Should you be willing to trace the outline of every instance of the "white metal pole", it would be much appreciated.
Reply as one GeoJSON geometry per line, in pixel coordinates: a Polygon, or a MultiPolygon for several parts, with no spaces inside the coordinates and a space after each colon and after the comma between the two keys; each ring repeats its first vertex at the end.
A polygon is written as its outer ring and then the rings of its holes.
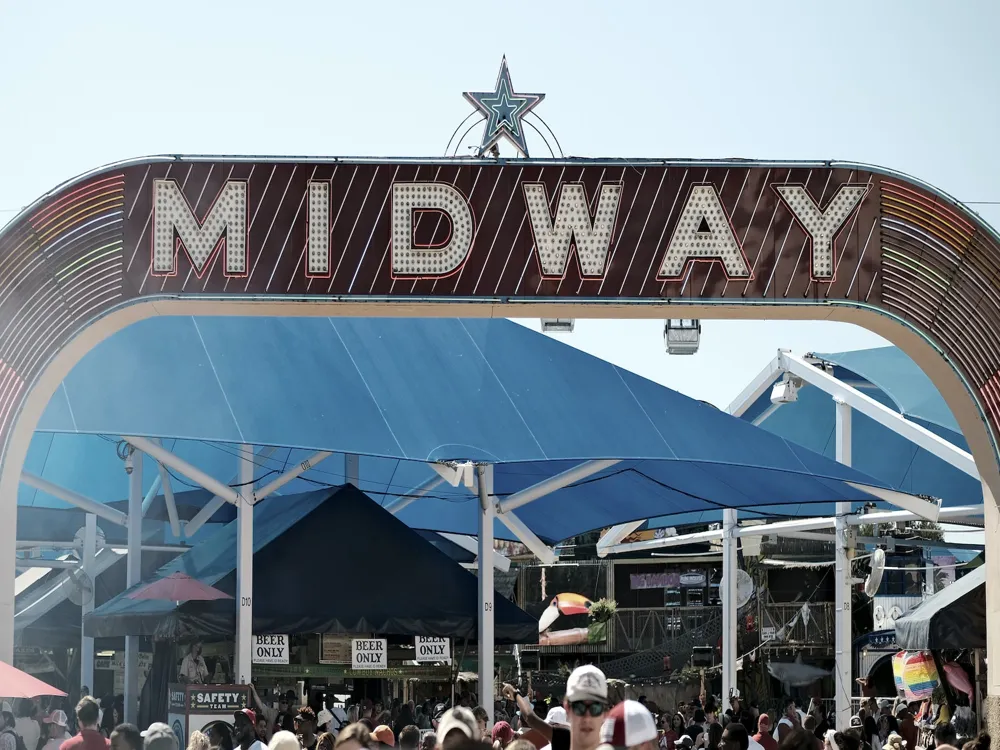
{"type": "Polygon", "coordinates": [[[239,471],[238,471],[239,497],[237,508],[238,527],[237,546],[237,591],[236,674],[238,684],[249,684],[251,680],[252,636],[253,556],[253,492],[254,454],[252,446],[240,445],[239,471]]]}
{"type": "Polygon", "coordinates": [[[478,552],[477,558],[479,593],[478,644],[479,664],[478,668],[479,686],[479,705],[485,709],[489,717],[488,727],[492,726],[494,709],[494,597],[493,537],[494,508],[491,496],[492,466],[477,465],[476,469],[480,511],[479,517],[478,552]]]}
{"type": "Polygon", "coordinates": [[[738,566],[737,549],[738,540],[735,533],[737,526],[737,510],[726,507],[723,511],[723,576],[720,588],[723,621],[722,636],[722,674],[723,704],[727,706],[730,693],[736,686],[737,614],[737,588],[736,583],[738,566]]]}
{"type": "MultiPolygon", "coordinates": [[[[835,714],[834,728],[843,731],[850,727],[852,684],[852,634],[851,569],[848,516],[852,511],[851,502],[838,502],[836,506],[835,533],[835,714]]],[[[835,397],[836,421],[836,460],[849,467],[852,462],[852,407],[842,399],[835,397]]]]}
{"type": "MultiPolygon", "coordinates": [[[[96,590],[96,567],[95,560],[97,552],[97,515],[87,513],[85,521],[82,556],[83,571],[92,584],[92,589],[96,590]]],[[[92,690],[94,689],[94,638],[82,637],[81,642],[81,686],[85,686],[92,690]]],[[[94,597],[84,598],[81,610],[81,635],[83,631],[82,625],[84,617],[94,611],[94,597]]]]}
{"type": "MultiPolygon", "coordinates": [[[[131,456],[131,472],[129,476],[129,504],[127,534],[127,588],[139,584],[142,578],[141,567],[143,485],[143,454],[136,449],[131,456]]],[[[124,676],[124,722],[137,724],[139,689],[138,683],[139,641],[138,636],[126,636],[125,641],[124,676]]]]}

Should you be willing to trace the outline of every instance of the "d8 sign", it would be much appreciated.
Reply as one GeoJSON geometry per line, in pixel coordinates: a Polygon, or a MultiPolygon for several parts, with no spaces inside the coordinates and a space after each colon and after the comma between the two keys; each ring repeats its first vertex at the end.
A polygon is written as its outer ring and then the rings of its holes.
{"type": "Polygon", "coordinates": [[[352,669],[384,669],[388,668],[387,655],[387,639],[352,639],[352,669]]]}

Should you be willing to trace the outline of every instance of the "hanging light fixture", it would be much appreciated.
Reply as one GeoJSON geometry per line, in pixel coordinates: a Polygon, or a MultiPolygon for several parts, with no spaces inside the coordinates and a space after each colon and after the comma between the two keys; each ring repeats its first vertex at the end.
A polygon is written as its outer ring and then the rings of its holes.
{"type": "Polygon", "coordinates": [[[669,319],[665,321],[664,332],[665,349],[668,354],[689,355],[696,353],[700,344],[701,326],[699,320],[683,319],[669,319]]]}
{"type": "Polygon", "coordinates": [[[575,326],[575,319],[541,319],[542,332],[565,333],[572,333],[575,326]]]}

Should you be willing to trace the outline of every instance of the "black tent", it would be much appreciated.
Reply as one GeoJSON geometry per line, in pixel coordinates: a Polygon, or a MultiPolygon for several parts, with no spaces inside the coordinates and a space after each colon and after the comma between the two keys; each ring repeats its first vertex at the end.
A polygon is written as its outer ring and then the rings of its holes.
{"type": "Polygon", "coordinates": [[[921,603],[906,615],[895,622],[896,640],[899,647],[906,650],[968,649],[986,649],[986,565],[968,573],[921,603]]]}
{"type": "MultiPolygon", "coordinates": [[[[352,485],[297,495],[269,497],[254,507],[254,633],[377,633],[386,635],[476,638],[478,623],[478,583],[477,578],[352,485]]],[[[127,590],[88,615],[84,626],[87,636],[145,635],[163,639],[230,638],[236,626],[234,601],[176,603],[129,599],[127,590]]],[[[180,571],[234,596],[236,587],[236,520],[157,571],[156,578],[180,571]]],[[[507,599],[495,596],[495,636],[498,643],[525,643],[537,640],[537,621],[507,599]]]]}

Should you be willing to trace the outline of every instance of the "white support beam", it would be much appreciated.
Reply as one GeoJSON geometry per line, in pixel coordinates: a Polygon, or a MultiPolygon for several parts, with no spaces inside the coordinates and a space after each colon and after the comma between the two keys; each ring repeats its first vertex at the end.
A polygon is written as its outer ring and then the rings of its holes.
{"type": "Polygon", "coordinates": [[[383,507],[394,515],[413,502],[439,486],[446,481],[439,473],[412,489],[404,495],[395,498],[383,507]]]}
{"type": "MultiPolygon", "coordinates": [[[[848,518],[848,525],[855,526],[883,523],[892,523],[902,521],[925,520],[925,516],[909,511],[901,510],[899,511],[878,511],[857,515],[853,515],[848,518]]],[[[977,517],[984,515],[984,506],[980,504],[969,506],[957,506],[942,508],[939,514],[939,520],[946,520],[953,521],[960,518],[977,517]]]]}
{"type": "Polygon", "coordinates": [[[844,384],[823,370],[814,366],[802,358],[787,352],[780,352],[778,357],[780,368],[819,388],[834,397],[840,398],[854,409],[938,457],[972,477],[979,479],[979,475],[972,455],[917,424],[908,420],[898,413],[852,387],[844,384]]]}
{"type": "MultiPolygon", "coordinates": [[[[851,502],[838,502],[836,506],[835,529],[835,649],[835,711],[834,728],[843,731],[850,727],[852,684],[852,628],[850,544],[847,520],[852,511],[851,502]]],[[[835,407],[835,457],[838,462],[848,466],[852,464],[852,408],[839,397],[834,397],[835,407]]]]}
{"type": "Polygon", "coordinates": [[[75,569],[79,567],[78,561],[67,559],[52,559],[30,558],[15,558],[15,567],[19,569],[39,568],[50,569],[75,569]]]}
{"type": "MultiPolygon", "coordinates": [[[[470,553],[478,555],[478,542],[476,538],[458,534],[439,532],[440,536],[455,544],[470,553]]],[[[510,568],[511,563],[510,559],[493,549],[493,562],[494,568],[503,572],[508,572],[510,568]]]]}
{"type": "Polygon", "coordinates": [[[157,475],[154,479],[145,495],[143,499],[141,508],[142,516],[145,517],[151,507],[153,502],[158,495],[160,491],[162,483],[162,475],[157,475]]]}
{"type": "Polygon", "coordinates": [[[358,454],[346,453],[344,456],[344,470],[345,482],[357,487],[359,486],[360,470],[360,457],[358,454]]]}
{"type": "Polygon", "coordinates": [[[253,487],[241,488],[248,496],[252,497],[254,502],[258,502],[281,488],[305,472],[314,467],[333,454],[327,451],[318,451],[291,469],[271,481],[257,492],[253,492],[253,487]]]}
{"type": "Polygon", "coordinates": [[[514,513],[509,511],[505,513],[498,513],[496,517],[538,558],[541,563],[548,565],[554,564],[558,559],[558,554],[548,546],[517,517],[514,513]]]}
{"type": "Polygon", "coordinates": [[[254,471],[254,455],[252,446],[242,444],[239,449],[238,480],[241,490],[237,497],[237,597],[236,650],[236,672],[238,685],[251,683],[252,655],[252,620],[254,525],[253,483],[254,471]]]}
{"type": "Polygon", "coordinates": [[[161,463],[173,469],[199,485],[235,505],[239,503],[240,494],[235,490],[167,450],[158,445],[150,439],[134,436],[122,436],[125,440],[141,451],[151,456],[161,463]]]}
{"type": "Polygon", "coordinates": [[[494,505],[492,499],[492,466],[478,465],[476,470],[479,505],[478,562],[479,613],[478,622],[478,649],[479,705],[485,709],[488,715],[487,728],[492,727],[494,712],[494,659],[495,655],[494,630],[494,569],[491,563],[491,554],[494,548],[493,537],[494,505]]]}
{"type": "MultiPolygon", "coordinates": [[[[751,536],[771,535],[782,536],[791,534],[835,528],[837,520],[833,517],[822,517],[818,518],[807,518],[756,525],[739,527],[736,531],[736,536],[740,538],[751,536]]],[[[643,552],[698,543],[715,542],[722,540],[722,530],[715,530],[618,545],[609,549],[609,553],[616,554],[626,552],[643,552]]],[[[862,514],[853,514],[847,517],[847,525],[852,526],[876,523],[886,523],[911,520],[924,520],[924,516],[908,511],[879,511],[862,514]]],[[[953,521],[957,519],[966,519],[983,515],[983,505],[974,506],[955,506],[941,509],[939,520],[953,521]]]]}
{"type": "Polygon", "coordinates": [[[606,557],[610,549],[621,543],[621,541],[637,530],[645,523],[645,519],[628,522],[616,525],[612,528],[598,540],[596,547],[597,556],[601,558],[606,557]]]}
{"type": "Polygon", "coordinates": [[[782,350],[778,350],[778,356],[771,360],[754,378],[729,406],[726,410],[732,416],[741,417],[749,407],[759,399],[762,395],[770,390],[776,380],[781,377],[782,373],[779,361],[782,350]]]}
{"type": "Polygon", "coordinates": [[[723,702],[727,703],[737,684],[737,670],[736,663],[738,632],[737,587],[738,562],[736,529],[738,528],[736,509],[726,508],[723,512],[722,546],[723,558],[722,580],[720,586],[720,596],[722,603],[722,682],[723,702]]]}
{"type": "MultiPolygon", "coordinates": [[[[137,450],[131,455],[131,463],[125,464],[132,467],[128,477],[129,481],[129,520],[127,531],[126,588],[130,588],[141,582],[142,574],[141,566],[143,483],[143,454],[137,450]]],[[[124,722],[137,723],[139,695],[139,636],[125,635],[124,669],[124,722]]]]}
{"type": "MultiPolygon", "coordinates": [[[[218,495],[214,495],[195,516],[185,523],[184,532],[186,537],[193,536],[227,501],[218,495]]],[[[265,460],[275,452],[277,448],[270,446],[266,446],[258,451],[254,458],[255,463],[265,460]]],[[[239,482],[239,473],[232,475],[231,483],[239,482]]]]}
{"type": "Polygon", "coordinates": [[[128,522],[127,515],[109,506],[26,471],[22,471],[20,480],[24,483],[90,513],[122,526],[127,526],[128,522]]]}
{"type": "Polygon", "coordinates": [[[162,488],[166,508],[168,516],[171,532],[175,538],[181,538],[182,532],[171,481],[167,468],[162,464],[158,464],[159,482],[162,488]]]}
{"type": "Polygon", "coordinates": [[[781,407],[784,404],[780,403],[770,403],[767,408],[750,422],[755,426],[759,426],[781,407]]]}
{"type": "Polygon", "coordinates": [[[928,500],[909,494],[859,483],[847,482],[848,485],[877,497],[884,501],[915,514],[922,519],[937,522],[940,516],[942,503],[941,499],[928,500]]]}
{"type": "Polygon", "coordinates": [[[497,512],[502,513],[507,513],[553,492],[594,475],[621,462],[621,459],[604,459],[587,461],[511,495],[497,503],[497,512]]]}
{"type": "MultiPolygon", "coordinates": [[[[83,622],[88,614],[94,611],[95,603],[95,594],[83,600],[81,608],[81,650],[80,654],[81,686],[86,686],[92,689],[94,685],[94,639],[83,635],[84,631],[83,622]]],[[[82,553],[82,566],[83,572],[91,583],[92,592],[96,592],[97,569],[96,561],[97,553],[97,516],[89,512],[85,518],[84,535],[84,543],[82,553]]],[[[70,578],[68,592],[75,585],[70,578]]]]}

